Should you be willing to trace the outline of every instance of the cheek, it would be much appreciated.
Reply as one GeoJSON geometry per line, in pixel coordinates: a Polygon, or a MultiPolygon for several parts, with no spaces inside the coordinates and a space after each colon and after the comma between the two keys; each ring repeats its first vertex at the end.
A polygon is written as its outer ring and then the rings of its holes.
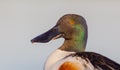
{"type": "Polygon", "coordinates": [[[74,29],[75,31],[74,27],[73,27],[69,24],[67,23],[65,23],[58,26],[58,27],[60,31],[61,32],[62,32],[66,35],[72,35],[73,32],[74,34],[74,29]]]}

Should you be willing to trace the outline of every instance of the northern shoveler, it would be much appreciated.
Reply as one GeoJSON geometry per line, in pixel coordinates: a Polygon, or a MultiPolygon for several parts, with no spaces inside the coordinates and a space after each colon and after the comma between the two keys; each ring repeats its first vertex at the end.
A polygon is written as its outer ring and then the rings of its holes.
{"type": "Polygon", "coordinates": [[[45,43],[48,42],[53,39],[57,39],[61,37],[63,37],[65,40],[62,46],[53,52],[48,58],[46,62],[44,70],[120,70],[120,66],[119,64],[104,56],[100,54],[93,52],[89,52],[85,51],[86,44],[87,42],[88,32],[87,25],[85,20],[82,16],[74,14],[66,14],[58,20],[57,24],[51,29],[43,34],[38,36],[31,40],[32,43],[37,42],[45,43]]]}

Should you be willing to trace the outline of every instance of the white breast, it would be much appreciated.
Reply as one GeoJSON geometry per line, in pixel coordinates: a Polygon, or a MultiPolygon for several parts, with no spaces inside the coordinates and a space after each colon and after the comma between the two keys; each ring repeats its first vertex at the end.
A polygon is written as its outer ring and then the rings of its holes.
{"type": "Polygon", "coordinates": [[[45,68],[43,69],[48,70],[52,70],[53,66],[59,61],[65,57],[75,52],[68,52],[57,49],[57,50],[52,53],[48,58],[45,64],[45,68]]]}
{"type": "Polygon", "coordinates": [[[76,57],[70,56],[66,58],[65,57],[71,54],[74,54],[76,52],[70,52],[64,51],[57,49],[59,50],[54,51],[48,58],[46,62],[45,67],[44,69],[47,70],[58,70],[58,69],[61,65],[62,64],[67,61],[73,62],[77,64],[81,67],[82,67],[82,70],[97,70],[99,69],[95,69],[93,66],[89,61],[88,59],[86,62],[86,60],[80,57],[76,57]]]}

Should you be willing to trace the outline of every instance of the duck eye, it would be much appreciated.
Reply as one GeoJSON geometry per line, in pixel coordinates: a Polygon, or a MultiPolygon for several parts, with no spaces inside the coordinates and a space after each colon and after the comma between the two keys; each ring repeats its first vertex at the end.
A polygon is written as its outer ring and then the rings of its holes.
{"type": "Polygon", "coordinates": [[[76,24],[74,23],[76,22],[72,19],[70,19],[69,23],[72,25],[76,24]]]}

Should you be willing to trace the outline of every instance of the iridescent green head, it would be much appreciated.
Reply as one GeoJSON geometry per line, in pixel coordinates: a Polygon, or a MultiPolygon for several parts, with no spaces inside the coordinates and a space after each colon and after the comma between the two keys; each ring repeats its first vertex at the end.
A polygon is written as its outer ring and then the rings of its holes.
{"type": "Polygon", "coordinates": [[[58,21],[56,25],[51,29],[43,34],[36,37],[37,38],[32,39],[32,42],[48,42],[53,39],[57,39],[61,37],[63,37],[65,40],[64,44],[59,48],[59,49],[67,51],[83,52],[85,49],[87,41],[87,27],[85,19],[81,16],[74,14],[67,14],[63,16],[58,20],[58,21]]]}

